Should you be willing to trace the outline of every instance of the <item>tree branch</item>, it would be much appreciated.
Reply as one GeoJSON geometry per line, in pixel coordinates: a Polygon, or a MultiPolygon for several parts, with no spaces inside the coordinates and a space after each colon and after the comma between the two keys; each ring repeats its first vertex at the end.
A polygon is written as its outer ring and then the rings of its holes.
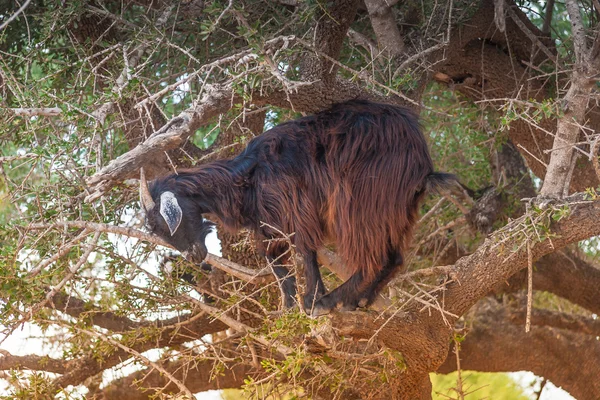
{"type": "MultiPolygon", "coordinates": [[[[577,399],[600,398],[600,382],[597,378],[600,373],[600,344],[595,337],[549,327],[533,326],[530,332],[526,333],[523,325],[516,325],[510,322],[508,311],[488,300],[484,304],[480,304],[471,330],[467,333],[466,338],[460,345],[461,367],[465,369],[492,372],[505,372],[527,370],[544,377],[566,390],[577,399]],[[564,367],[577,365],[576,369],[564,367]]],[[[448,373],[455,370],[456,364],[453,356],[450,352],[447,361],[436,371],[440,373],[448,373]]]]}
{"type": "MultiPolygon", "coordinates": [[[[596,201],[583,202],[575,199],[570,203],[565,203],[564,207],[571,207],[570,215],[551,225],[550,230],[555,237],[540,240],[526,235],[527,229],[535,229],[533,218],[535,214],[528,213],[495,232],[472,255],[462,258],[456,263],[457,281],[449,285],[445,297],[446,310],[457,315],[462,315],[481,298],[491,291],[498,282],[504,281],[527,265],[527,251],[524,244],[526,240],[531,241],[531,249],[534,261],[545,255],[556,251],[569,244],[577,242],[600,233],[600,228],[594,219],[600,217],[600,202],[596,201]]],[[[546,210],[545,212],[551,213],[554,211],[546,210]]]]}
{"type": "Polygon", "coordinates": [[[53,107],[51,108],[14,108],[8,109],[11,111],[17,116],[27,117],[38,116],[56,116],[61,115],[62,111],[59,107],[53,107]]]}
{"type": "MultiPolygon", "coordinates": [[[[154,335],[150,335],[148,329],[142,330],[131,349],[137,352],[142,353],[151,349],[177,345],[201,338],[205,335],[223,331],[227,329],[226,325],[205,314],[196,314],[183,318],[179,317],[163,321],[153,326],[160,330],[154,335]]],[[[86,379],[114,366],[130,358],[130,354],[122,349],[117,349],[112,353],[102,358],[90,356],[69,361],[64,375],[56,379],[53,383],[57,388],[61,388],[82,383],[86,379]]],[[[148,328],[153,324],[140,324],[148,328]]]]}
{"type": "Polygon", "coordinates": [[[405,45],[396,22],[394,13],[389,2],[385,0],[365,0],[365,4],[367,8],[373,29],[378,39],[380,49],[393,56],[401,55],[404,51],[405,45]]]}
{"type": "MultiPolygon", "coordinates": [[[[163,367],[185,384],[194,393],[210,390],[233,388],[239,388],[244,384],[244,380],[254,372],[251,367],[241,364],[232,364],[219,363],[219,373],[214,373],[215,360],[204,360],[190,364],[188,359],[183,361],[165,362],[163,367]]],[[[113,381],[100,391],[100,398],[107,400],[119,400],[125,398],[129,400],[147,400],[160,389],[162,393],[176,393],[177,389],[172,383],[157,371],[145,369],[113,381]]]]}
{"type": "Polygon", "coordinates": [[[326,87],[333,89],[336,81],[338,66],[330,61],[331,58],[337,61],[341,52],[343,46],[343,42],[350,26],[354,19],[359,2],[356,0],[334,0],[334,1],[323,3],[319,3],[320,7],[317,12],[314,39],[314,49],[321,54],[312,55],[308,53],[302,63],[301,72],[304,81],[322,81],[326,87]],[[328,57],[322,57],[323,54],[328,57]]]}
{"type": "Polygon", "coordinates": [[[233,104],[231,87],[226,85],[222,87],[212,86],[208,87],[204,96],[199,102],[181,113],[152,135],[145,141],[132,150],[120,156],[89,178],[87,182],[90,186],[90,194],[85,198],[85,202],[91,202],[103,195],[114,183],[137,175],[140,168],[152,162],[153,158],[165,151],[179,147],[185,142],[194,131],[214,117],[229,110],[233,104]]]}
{"type": "Polygon", "coordinates": [[[38,371],[44,371],[61,374],[65,373],[66,369],[66,363],[61,359],[54,359],[47,356],[30,355],[22,356],[16,356],[11,354],[5,350],[0,350],[0,370],[19,369],[24,369],[38,371]]]}
{"type": "MultiPolygon", "coordinates": [[[[547,291],[561,297],[594,313],[600,314],[600,273],[600,269],[589,263],[570,251],[564,250],[549,254],[539,259],[535,264],[535,270],[533,276],[533,286],[535,290],[547,291]]],[[[508,279],[508,287],[504,282],[499,289],[503,291],[513,291],[520,290],[526,283],[526,273],[522,271],[508,279]]]]}
{"type": "Polygon", "coordinates": [[[573,36],[576,60],[570,82],[570,87],[562,101],[564,113],[558,120],[556,135],[554,139],[550,160],[542,188],[540,193],[544,196],[559,198],[567,195],[570,187],[570,183],[577,156],[574,152],[574,147],[578,140],[580,133],[580,128],[585,122],[585,115],[590,97],[591,90],[596,84],[589,79],[592,74],[596,73],[586,41],[584,27],[577,2],[573,0],[566,0],[566,7],[569,14],[573,36]]]}
{"type": "MultiPolygon", "coordinates": [[[[600,320],[589,318],[574,314],[570,314],[540,309],[532,309],[531,324],[539,326],[545,326],[569,330],[578,333],[596,336],[600,336],[600,320]]],[[[508,317],[514,323],[522,326],[525,322],[525,310],[519,309],[511,312],[508,317]]]]}

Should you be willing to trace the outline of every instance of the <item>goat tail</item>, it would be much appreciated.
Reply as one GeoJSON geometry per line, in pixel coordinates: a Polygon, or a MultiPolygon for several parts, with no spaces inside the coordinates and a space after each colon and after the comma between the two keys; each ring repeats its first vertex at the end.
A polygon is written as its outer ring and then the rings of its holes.
{"type": "Polygon", "coordinates": [[[441,172],[433,172],[426,176],[425,188],[427,192],[441,194],[441,192],[445,191],[457,186],[462,186],[457,177],[453,174],[441,172]]]}

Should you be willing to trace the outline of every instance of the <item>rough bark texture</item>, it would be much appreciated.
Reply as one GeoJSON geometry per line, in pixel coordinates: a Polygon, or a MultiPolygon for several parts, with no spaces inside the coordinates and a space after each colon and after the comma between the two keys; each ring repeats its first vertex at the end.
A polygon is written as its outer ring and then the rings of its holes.
{"type": "Polygon", "coordinates": [[[396,21],[394,12],[391,7],[394,3],[382,0],[366,0],[365,3],[371,19],[371,23],[378,40],[380,50],[385,52],[393,56],[403,54],[405,47],[396,21]]]}
{"type": "MultiPolygon", "coordinates": [[[[561,386],[577,399],[595,399],[600,393],[600,383],[597,378],[600,371],[598,360],[600,356],[600,345],[594,337],[575,333],[549,326],[533,326],[531,332],[526,334],[523,323],[513,324],[508,311],[491,300],[478,306],[475,322],[468,330],[466,341],[462,342],[460,350],[461,369],[494,372],[502,372],[526,370],[547,378],[557,386],[561,386]],[[574,365],[578,368],[565,367],[574,365]]],[[[447,373],[456,370],[456,358],[451,352],[443,365],[438,369],[438,373],[447,373]]]]}
{"type": "MultiPolygon", "coordinates": [[[[596,314],[600,313],[600,272],[599,268],[586,261],[571,251],[565,250],[550,254],[539,259],[535,264],[535,272],[533,276],[533,286],[535,290],[546,291],[555,294],[596,314]]],[[[512,277],[505,283],[499,285],[502,291],[516,291],[525,286],[526,280],[526,272],[522,271],[512,277]]]]}
{"type": "Polygon", "coordinates": [[[589,66],[583,71],[574,70],[571,80],[571,85],[563,100],[563,104],[565,108],[563,117],[559,119],[555,138],[553,144],[552,153],[540,195],[559,198],[568,195],[572,172],[575,167],[575,162],[578,155],[574,152],[574,147],[580,136],[580,131],[588,105],[590,92],[593,84],[588,77],[591,73],[589,66]]]}
{"type": "MultiPolygon", "coordinates": [[[[253,375],[253,368],[243,365],[236,365],[228,366],[216,375],[213,370],[215,364],[211,361],[202,361],[191,367],[185,363],[169,362],[165,363],[166,369],[183,382],[194,393],[218,389],[239,388],[244,384],[244,380],[253,375]]],[[[113,382],[96,395],[98,400],[120,400],[126,397],[129,400],[147,400],[150,395],[156,395],[157,390],[172,393],[177,392],[175,385],[157,371],[148,371],[144,370],[129,375],[113,382]],[[132,390],[137,385],[148,390],[132,390]]]]}
{"type": "MultiPolygon", "coordinates": [[[[479,8],[467,23],[453,30],[446,59],[435,71],[434,78],[438,81],[449,85],[472,99],[480,101],[487,100],[493,105],[502,105],[508,99],[542,101],[551,97],[552,80],[542,74],[537,78],[535,70],[545,63],[554,62],[556,52],[552,40],[545,34],[536,28],[514,4],[507,5],[511,11],[507,14],[505,34],[494,28],[494,1],[484,0],[479,3],[479,8]]],[[[536,123],[519,118],[509,124],[508,135],[526,159],[529,168],[540,178],[544,178],[550,155],[544,150],[552,148],[553,138],[552,133],[556,131],[557,120],[546,118],[536,123]]],[[[574,173],[579,178],[571,182],[571,191],[583,191],[587,187],[597,185],[598,181],[590,162],[580,157],[574,173]]],[[[587,111],[586,125],[594,130],[600,126],[600,118],[595,106],[587,111]]],[[[584,101],[584,97],[576,95],[577,91],[571,97],[584,101]]],[[[587,108],[580,104],[577,108],[579,113],[587,108]]],[[[573,127],[573,123],[566,123],[562,129],[573,127]]],[[[571,113],[575,112],[575,108],[569,108],[571,113]]]]}

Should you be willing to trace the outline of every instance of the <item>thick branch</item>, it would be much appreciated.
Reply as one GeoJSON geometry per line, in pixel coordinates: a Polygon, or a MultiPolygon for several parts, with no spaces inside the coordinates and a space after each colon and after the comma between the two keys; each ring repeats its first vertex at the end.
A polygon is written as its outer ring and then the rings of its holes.
{"type": "MultiPolygon", "coordinates": [[[[229,328],[224,324],[206,315],[192,315],[187,318],[182,318],[178,321],[168,320],[171,325],[165,326],[166,321],[154,326],[160,330],[156,335],[149,335],[148,329],[142,330],[138,339],[131,348],[137,352],[142,353],[150,349],[168,346],[176,346],[194,340],[199,339],[205,335],[223,331],[229,328]]],[[[70,361],[67,364],[66,373],[55,380],[54,385],[58,388],[80,384],[86,379],[118,364],[128,359],[132,356],[123,350],[119,349],[104,358],[92,357],[87,357],[70,361]]],[[[145,328],[149,328],[152,324],[146,324],[145,328]]]]}
{"type": "Polygon", "coordinates": [[[394,4],[385,0],[365,0],[365,4],[367,8],[373,29],[377,37],[380,49],[385,51],[389,54],[395,56],[403,53],[405,45],[397,25],[393,11],[390,7],[394,4]]]}
{"type": "Polygon", "coordinates": [[[91,193],[86,197],[86,201],[90,202],[100,197],[112,186],[112,182],[120,181],[133,176],[137,176],[138,170],[147,163],[151,163],[154,157],[165,151],[179,147],[185,142],[194,131],[214,117],[229,110],[233,106],[231,87],[211,87],[199,103],[189,108],[170,121],[162,128],[156,132],[152,136],[132,150],[122,155],[87,180],[91,193]]]}
{"type": "MultiPolygon", "coordinates": [[[[185,384],[194,393],[210,390],[233,388],[239,388],[244,384],[244,380],[252,373],[252,368],[245,365],[230,365],[223,369],[219,373],[213,374],[214,360],[204,360],[191,364],[188,359],[182,361],[168,362],[164,364],[164,368],[185,384]]],[[[128,400],[146,400],[155,394],[157,390],[162,389],[164,393],[177,393],[178,391],[175,385],[157,371],[142,370],[113,381],[100,392],[100,398],[107,400],[118,400],[126,398],[128,400]],[[148,390],[141,389],[146,387],[148,390]]]]}
{"type": "Polygon", "coordinates": [[[576,62],[581,65],[590,63],[589,56],[590,58],[589,50],[587,45],[585,28],[581,16],[578,2],[574,0],[566,0],[566,7],[571,24],[572,35],[574,44],[574,51],[576,58],[576,62]]]}
{"type": "MultiPolygon", "coordinates": [[[[533,277],[533,286],[535,290],[545,291],[555,294],[596,314],[600,314],[600,269],[591,264],[569,251],[559,251],[547,255],[541,258],[536,262],[533,277]]],[[[503,282],[500,287],[500,291],[512,291],[519,290],[526,284],[526,271],[522,271],[508,279],[508,286],[503,282]]]]}
{"type": "Polygon", "coordinates": [[[55,295],[52,300],[52,304],[54,308],[75,318],[80,319],[85,317],[93,324],[111,331],[118,332],[128,330],[133,328],[139,324],[126,317],[120,316],[112,312],[102,311],[98,309],[92,304],[75,297],[67,295],[66,293],[60,292],[55,295]]]}
{"type": "Polygon", "coordinates": [[[594,85],[588,78],[590,65],[578,65],[573,72],[569,89],[562,102],[564,109],[564,115],[558,119],[556,135],[554,139],[550,160],[542,188],[540,193],[544,196],[560,198],[568,194],[573,167],[575,169],[576,155],[574,151],[574,147],[578,140],[580,133],[580,128],[585,122],[585,115],[591,91],[594,85]]]}
{"type": "MultiPolygon", "coordinates": [[[[578,333],[596,336],[600,336],[600,320],[589,318],[574,314],[570,314],[540,309],[533,309],[531,317],[531,324],[539,326],[545,326],[569,330],[578,333]]],[[[510,320],[515,324],[524,326],[526,318],[526,311],[522,309],[511,312],[509,316],[510,320]]]]}
{"type": "Polygon", "coordinates": [[[24,369],[38,371],[44,371],[61,374],[66,371],[66,363],[62,360],[54,359],[47,356],[30,355],[24,356],[15,356],[4,350],[0,350],[0,370],[19,369],[24,369]]]}
{"type": "Polygon", "coordinates": [[[308,55],[304,59],[301,68],[301,73],[304,81],[312,81],[321,80],[328,88],[333,89],[338,68],[336,64],[331,62],[330,58],[337,60],[343,47],[343,43],[350,25],[353,21],[355,16],[358,4],[358,0],[337,0],[330,2],[322,3],[316,15],[317,21],[314,37],[314,47],[317,52],[325,55],[328,57],[308,55]]]}
{"type": "MultiPolygon", "coordinates": [[[[504,281],[527,265],[527,250],[524,244],[525,240],[533,241],[538,239],[524,237],[526,229],[535,229],[532,222],[532,215],[526,215],[510,223],[487,239],[471,256],[461,258],[456,264],[456,282],[449,285],[445,297],[446,310],[454,314],[462,315],[481,298],[491,291],[497,283],[504,281]]],[[[595,220],[600,217],[600,202],[586,202],[582,204],[575,201],[569,205],[572,210],[569,216],[556,223],[552,224],[551,231],[557,237],[531,243],[531,250],[534,261],[545,255],[556,251],[570,244],[600,234],[600,228],[595,220]]]]}
{"type": "MultiPolygon", "coordinates": [[[[478,313],[472,329],[460,346],[461,368],[472,370],[492,372],[505,372],[527,370],[544,377],[567,390],[570,394],[579,399],[600,398],[600,382],[597,378],[600,374],[600,344],[594,336],[578,334],[554,328],[533,326],[530,332],[526,333],[523,325],[516,325],[510,322],[505,310],[488,302],[485,311],[478,313]]],[[[456,369],[456,361],[454,355],[450,352],[447,360],[436,372],[448,373],[456,369]]]]}

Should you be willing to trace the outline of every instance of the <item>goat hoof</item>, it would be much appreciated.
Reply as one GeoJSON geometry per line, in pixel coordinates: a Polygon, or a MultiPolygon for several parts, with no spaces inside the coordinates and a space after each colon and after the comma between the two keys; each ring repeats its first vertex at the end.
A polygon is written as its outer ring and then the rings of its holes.
{"type": "Polygon", "coordinates": [[[369,302],[367,298],[361,298],[358,303],[358,307],[363,308],[367,307],[367,306],[369,302]]]}
{"type": "Polygon", "coordinates": [[[315,298],[315,296],[314,295],[306,294],[303,298],[303,303],[304,309],[308,315],[310,313],[314,306],[316,306],[318,302],[318,300],[316,300],[320,297],[315,298]]]}
{"type": "Polygon", "coordinates": [[[340,311],[355,311],[357,308],[358,307],[354,304],[345,304],[341,306],[340,311]]]}
{"type": "Polygon", "coordinates": [[[316,302],[312,308],[306,311],[310,312],[310,316],[314,318],[330,314],[333,308],[331,307],[326,306],[320,302],[316,302]]]}
{"type": "Polygon", "coordinates": [[[282,308],[282,311],[285,311],[293,309],[297,307],[297,303],[293,300],[289,301],[285,300],[287,301],[284,301],[281,308],[282,308]]]}

